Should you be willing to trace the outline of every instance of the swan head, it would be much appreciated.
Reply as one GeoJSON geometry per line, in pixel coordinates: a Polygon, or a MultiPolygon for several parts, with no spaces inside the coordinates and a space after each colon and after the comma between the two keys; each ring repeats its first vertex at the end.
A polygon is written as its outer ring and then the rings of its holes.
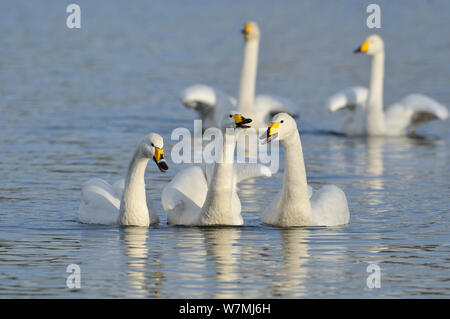
{"type": "Polygon", "coordinates": [[[249,21],[251,22],[246,23],[244,27],[241,31],[241,32],[244,36],[244,38],[246,41],[253,40],[258,40],[260,35],[260,31],[257,23],[253,21],[249,21]]]}
{"type": "Polygon", "coordinates": [[[277,113],[272,119],[265,133],[260,136],[263,144],[268,143],[275,139],[282,140],[294,133],[298,132],[297,125],[293,117],[286,113],[277,113]]]}
{"type": "Polygon", "coordinates": [[[245,129],[251,127],[248,124],[252,122],[252,119],[244,117],[242,114],[236,111],[231,111],[231,112],[227,114],[224,118],[222,126],[224,128],[230,128],[245,129]]]}
{"type": "Polygon", "coordinates": [[[374,55],[378,53],[384,52],[384,42],[382,38],[378,35],[377,34],[373,34],[373,35],[368,36],[365,40],[358,48],[354,50],[354,53],[364,53],[368,55],[374,55]]]}
{"type": "Polygon", "coordinates": [[[154,133],[150,133],[142,139],[139,145],[139,148],[143,157],[148,158],[152,158],[162,173],[163,172],[167,172],[168,168],[167,164],[164,158],[164,153],[163,148],[164,144],[163,139],[159,134],[154,133]]]}

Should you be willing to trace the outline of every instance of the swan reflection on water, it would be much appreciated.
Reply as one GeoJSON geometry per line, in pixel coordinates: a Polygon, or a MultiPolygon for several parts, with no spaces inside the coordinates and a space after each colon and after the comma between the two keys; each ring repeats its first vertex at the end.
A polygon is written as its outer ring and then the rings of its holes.
{"type": "MultiPolygon", "coordinates": [[[[188,295],[194,298],[204,296],[204,290],[213,298],[296,297],[309,296],[311,283],[318,278],[317,271],[328,279],[329,291],[337,292],[348,284],[340,269],[340,264],[352,262],[352,255],[344,240],[349,236],[345,228],[326,228],[322,229],[298,227],[286,228],[268,227],[260,224],[261,207],[270,185],[261,184],[257,178],[241,183],[239,192],[247,209],[242,213],[247,226],[239,227],[186,227],[164,226],[154,239],[155,229],[138,227],[124,227],[121,236],[125,249],[126,260],[125,281],[128,285],[126,297],[165,297],[168,291],[175,288],[180,295],[188,295]],[[152,245],[160,245],[159,241],[170,247],[160,254],[154,256],[152,245]],[[264,285],[253,285],[263,279],[264,285]],[[175,263],[166,263],[173,259],[175,263]]],[[[415,175],[409,166],[418,165],[421,156],[429,156],[430,152],[438,152],[439,140],[408,138],[373,138],[348,139],[334,145],[335,156],[331,170],[340,174],[345,171],[358,175],[356,186],[345,185],[358,188],[364,195],[364,200],[354,204],[355,217],[361,224],[366,218],[363,210],[369,207],[371,216],[367,217],[367,223],[373,223],[373,216],[379,219],[380,227],[355,238],[365,250],[365,254],[360,256],[360,263],[355,263],[350,276],[364,283],[360,277],[365,276],[365,266],[370,263],[383,264],[387,247],[384,237],[386,227],[384,223],[386,212],[390,210],[394,211],[396,207],[388,204],[390,195],[386,190],[402,187],[415,175]],[[345,150],[349,148],[361,150],[350,154],[345,150]]],[[[436,153],[435,165],[442,166],[446,157],[436,153]]],[[[330,159],[319,154],[319,163],[330,159]]]]}
{"type": "Polygon", "coordinates": [[[308,268],[304,267],[304,265],[310,258],[308,243],[307,242],[311,232],[306,228],[299,228],[296,227],[281,229],[280,233],[282,240],[281,245],[283,262],[280,269],[280,277],[278,281],[274,281],[274,295],[278,294],[281,296],[291,296],[300,297],[306,295],[306,288],[304,282],[308,275],[308,268]]]}
{"type": "Polygon", "coordinates": [[[239,243],[241,236],[241,229],[234,227],[220,227],[218,228],[205,229],[204,234],[205,247],[208,258],[210,256],[214,263],[215,275],[215,280],[216,286],[213,294],[213,298],[231,298],[236,297],[236,291],[239,285],[240,274],[239,271],[239,263],[241,259],[242,252],[239,243]]]}
{"type": "Polygon", "coordinates": [[[123,228],[122,237],[125,249],[127,271],[125,273],[125,281],[129,286],[127,298],[150,297],[159,297],[162,284],[163,277],[161,261],[159,257],[149,259],[149,248],[147,244],[148,232],[152,230],[146,227],[140,227],[128,226],[123,228]]]}

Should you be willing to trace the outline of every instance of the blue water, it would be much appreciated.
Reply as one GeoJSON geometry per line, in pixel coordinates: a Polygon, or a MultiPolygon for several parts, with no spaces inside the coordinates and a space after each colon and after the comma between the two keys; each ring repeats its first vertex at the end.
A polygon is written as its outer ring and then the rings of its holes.
{"type": "MultiPolygon", "coordinates": [[[[347,193],[351,214],[351,224],[342,227],[281,229],[262,225],[259,214],[281,187],[283,168],[271,179],[255,179],[239,186],[245,227],[206,228],[168,226],[160,202],[161,190],[184,165],[174,165],[168,156],[169,172],[161,174],[150,164],[146,179],[149,194],[162,222],[151,228],[84,225],[76,222],[82,184],[94,176],[113,182],[124,175],[137,141],[148,132],[157,132],[165,138],[166,154],[170,154],[172,130],[178,127],[192,128],[196,113],[183,107],[176,96],[182,88],[195,83],[208,83],[236,96],[241,64],[243,43],[239,31],[247,20],[257,20],[262,32],[257,92],[276,94],[290,99],[301,105],[300,128],[339,131],[345,117],[327,114],[325,99],[338,90],[353,85],[367,85],[369,77],[369,58],[351,53],[371,31],[365,27],[367,3],[352,1],[285,1],[281,4],[267,1],[160,1],[77,1],[82,11],[82,29],[72,31],[65,26],[67,1],[0,1],[0,242],[0,297],[89,298],[93,297],[202,298],[231,297],[249,298],[348,297],[380,298],[395,297],[450,297],[449,255],[450,122],[434,122],[418,130],[424,138],[365,139],[306,133],[301,136],[310,185],[336,184],[347,193]],[[66,286],[68,264],[78,264],[81,269],[81,289],[71,290],[66,286]],[[369,264],[378,264],[381,270],[381,289],[369,289],[366,284],[369,264]]],[[[426,94],[450,106],[450,39],[449,2],[436,0],[402,2],[378,1],[382,9],[382,34],[386,48],[385,100],[388,105],[413,92],[426,94]]]]}

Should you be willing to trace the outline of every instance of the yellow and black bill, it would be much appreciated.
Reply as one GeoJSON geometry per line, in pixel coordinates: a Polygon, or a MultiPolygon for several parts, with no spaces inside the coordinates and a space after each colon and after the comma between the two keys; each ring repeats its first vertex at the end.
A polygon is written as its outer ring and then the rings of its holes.
{"type": "Polygon", "coordinates": [[[250,126],[245,124],[248,124],[252,122],[252,119],[248,118],[246,118],[240,114],[236,114],[232,115],[229,116],[234,119],[236,127],[237,128],[250,128],[250,126]]]}
{"type": "Polygon", "coordinates": [[[271,142],[274,139],[278,137],[278,129],[280,122],[274,122],[270,123],[265,133],[259,138],[263,140],[262,142],[263,144],[271,142]]]}
{"type": "Polygon", "coordinates": [[[168,170],[168,166],[164,158],[164,152],[162,148],[155,147],[155,153],[153,157],[153,159],[160,170],[161,172],[165,172],[168,170]]]}
{"type": "Polygon", "coordinates": [[[362,43],[358,48],[353,51],[353,53],[364,53],[368,51],[369,47],[369,43],[370,42],[366,41],[362,43]]]}
{"type": "Polygon", "coordinates": [[[250,33],[251,29],[251,28],[250,24],[246,24],[242,30],[241,31],[242,34],[247,35],[250,33]]]}

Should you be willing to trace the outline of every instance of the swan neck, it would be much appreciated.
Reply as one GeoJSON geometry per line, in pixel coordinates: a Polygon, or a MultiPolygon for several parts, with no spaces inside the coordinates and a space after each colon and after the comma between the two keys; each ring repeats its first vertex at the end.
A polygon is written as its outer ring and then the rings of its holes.
{"type": "Polygon", "coordinates": [[[283,180],[283,186],[282,197],[279,211],[281,224],[286,223],[286,227],[288,224],[305,225],[310,225],[312,221],[312,213],[308,190],[305,165],[303,155],[301,141],[297,128],[294,133],[281,141],[285,152],[285,170],[283,180]]]}
{"type": "Polygon", "coordinates": [[[235,129],[233,133],[225,132],[223,135],[222,155],[214,166],[214,169],[206,198],[200,216],[200,224],[204,225],[231,224],[233,223],[231,202],[232,204],[233,176],[233,164],[234,152],[236,144],[236,140],[238,133],[235,129]]]}
{"type": "Polygon", "coordinates": [[[146,198],[145,181],[145,172],[149,159],[142,156],[141,151],[137,149],[129,165],[128,171],[125,182],[125,186],[120,207],[120,215],[119,220],[122,225],[136,225],[138,219],[140,224],[149,222],[149,216],[146,198]]]}
{"type": "Polygon", "coordinates": [[[253,39],[245,42],[244,53],[241,75],[240,84],[238,104],[238,110],[241,114],[245,114],[248,118],[252,116],[253,107],[255,95],[255,90],[257,71],[258,57],[259,39],[253,39]]]}
{"type": "Polygon", "coordinates": [[[368,103],[367,114],[366,118],[367,132],[371,135],[380,135],[384,133],[385,129],[383,107],[383,96],[384,74],[384,52],[379,52],[372,57],[371,71],[370,88],[368,103]]]}

